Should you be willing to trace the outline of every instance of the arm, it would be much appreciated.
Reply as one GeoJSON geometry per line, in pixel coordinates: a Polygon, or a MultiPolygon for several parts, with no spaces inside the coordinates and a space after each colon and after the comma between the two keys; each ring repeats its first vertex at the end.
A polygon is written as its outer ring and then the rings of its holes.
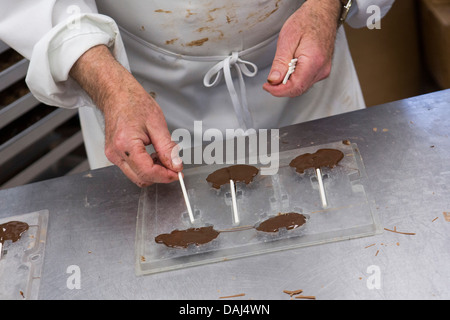
{"type": "Polygon", "coordinates": [[[48,105],[69,108],[74,108],[88,106],[94,107],[92,100],[78,84],[69,76],[69,72],[75,62],[84,52],[97,45],[103,44],[108,46],[116,59],[124,66],[128,66],[128,61],[118,27],[112,18],[98,14],[94,0],[22,0],[18,1],[0,0],[0,39],[31,61],[30,62],[26,78],[26,83],[35,97],[40,101],[48,105]]]}
{"type": "Polygon", "coordinates": [[[79,58],[69,73],[90,96],[99,109],[103,112],[105,120],[105,153],[109,160],[116,165],[126,174],[128,178],[141,187],[156,183],[168,183],[178,179],[177,172],[182,170],[182,165],[179,159],[172,160],[172,149],[177,145],[171,139],[164,116],[159,106],[156,102],[127,70],[115,60],[106,46],[100,45],[90,49],[79,58]],[[156,158],[149,155],[144,147],[151,144],[154,146],[158,159],[163,165],[156,164],[156,158]]]}
{"type": "Polygon", "coordinates": [[[94,0],[22,0],[18,1],[0,0],[0,38],[31,61],[26,80],[29,87],[36,98],[45,104],[68,108],[74,108],[84,106],[98,107],[105,116],[106,145],[105,150],[110,160],[121,168],[130,179],[140,186],[144,186],[154,182],[170,182],[176,178],[175,170],[182,170],[179,161],[177,166],[172,165],[169,151],[174,144],[171,140],[160,108],[131,75],[127,70],[128,61],[117,25],[111,18],[97,13],[97,9],[94,0]],[[150,143],[154,145],[159,157],[155,160],[145,152],[145,146],[150,143]],[[156,160],[160,161],[165,167],[155,164],[156,160]],[[73,21],[77,23],[74,28],[73,21]]]}
{"type": "Polygon", "coordinates": [[[94,0],[56,0],[52,1],[44,0],[21,0],[17,1],[5,0],[0,0],[0,39],[30,61],[34,46],[56,25],[69,17],[73,13],[68,9],[71,5],[79,8],[80,13],[96,13],[97,9],[94,0]]]}
{"type": "Polygon", "coordinates": [[[307,91],[313,84],[329,76],[331,69],[331,64],[336,36],[337,28],[342,6],[340,0],[308,0],[287,20],[280,32],[276,53],[272,67],[268,77],[268,81],[263,85],[263,89],[275,96],[280,97],[293,97],[301,95],[307,91]],[[291,76],[289,81],[285,85],[281,84],[288,69],[288,64],[294,57],[298,59],[296,70],[291,76]]]}
{"type": "MultiPolygon", "coordinates": [[[[328,77],[330,73],[338,23],[341,12],[342,5],[340,0],[308,0],[288,19],[281,30],[274,60],[267,82],[262,88],[277,97],[294,97],[302,95],[315,83],[328,77]],[[296,68],[286,85],[281,84],[288,69],[288,64],[294,57],[298,59],[296,68]]],[[[366,12],[368,7],[375,2],[381,9],[382,16],[384,16],[390,8],[394,0],[382,0],[378,1],[362,0],[354,0],[352,8],[346,21],[353,27],[361,27],[366,25],[366,21],[370,14],[366,12]]]]}

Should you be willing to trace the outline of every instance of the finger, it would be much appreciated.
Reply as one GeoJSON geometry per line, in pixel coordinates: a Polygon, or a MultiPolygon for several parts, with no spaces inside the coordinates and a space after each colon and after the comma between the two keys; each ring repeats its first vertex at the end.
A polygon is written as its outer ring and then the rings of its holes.
{"type": "Polygon", "coordinates": [[[279,37],[276,51],[272,66],[267,79],[267,82],[272,85],[276,85],[281,84],[289,68],[289,64],[294,57],[294,54],[298,46],[299,42],[298,35],[298,31],[287,26],[283,28],[283,29],[279,37]]]}
{"type": "Polygon", "coordinates": [[[303,56],[301,56],[296,59],[298,59],[296,68],[294,72],[290,76],[288,81],[284,84],[274,85],[264,84],[263,89],[267,91],[273,95],[277,97],[294,97],[299,96],[305,93],[314,83],[316,78],[317,70],[315,67],[315,63],[311,62],[310,58],[303,56]]]}
{"type": "MultiPolygon", "coordinates": [[[[155,165],[157,165],[164,166],[160,159],[159,158],[157,153],[156,152],[151,154],[151,157],[155,165]]],[[[180,171],[183,177],[184,177],[184,174],[180,171]]],[[[180,160],[181,162],[181,159],[180,160]]]]}
{"type": "Polygon", "coordinates": [[[125,154],[124,159],[131,169],[136,175],[140,184],[148,185],[154,183],[169,183],[174,181],[178,179],[177,173],[172,170],[165,167],[166,166],[160,165],[155,163],[142,142],[138,142],[133,145],[130,144],[130,149],[125,154]]]}
{"type": "Polygon", "coordinates": [[[164,166],[155,165],[151,157],[148,153],[142,140],[138,138],[130,141],[120,138],[116,138],[113,143],[107,143],[105,147],[105,154],[110,161],[121,169],[128,178],[140,187],[147,186],[154,183],[169,183],[179,178],[176,173],[163,167],[164,166]]]}
{"type": "Polygon", "coordinates": [[[159,165],[163,165],[159,158],[158,159],[158,155],[155,151],[155,153],[152,153],[151,156],[152,159],[154,164],[159,165]]]}
{"type": "Polygon", "coordinates": [[[126,176],[134,183],[141,188],[146,187],[153,184],[154,183],[169,183],[177,179],[174,177],[169,180],[165,181],[158,181],[158,179],[153,178],[158,176],[158,173],[154,173],[149,179],[144,179],[136,174],[135,172],[130,166],[123,158],[122,160],[117,163],[117,165],[126,176]]]}
{"type": "MultiPolygon", "coordinates": [[[[331,69],[332,49],[327,46],[318,46],[315,40],[308,38],[301,42],[295,54],[300,57],[299,58],[297,65],[299,69],[296,75],[293,79],[303,90],[299,93],[303,93],[305,89],[310,87],[315,83],[326,78],[330,73],[331,69]]],[[[330,47],[334,46],[330,43],[330,47]]]]}
{"type": "Polygon", "coordinates": [[[175,172],[179,172],[183,170],[183,166],[181,158],[179,156],[179,152],[180,148],[171,138],[171,136],[164,121],[157,122],[148,127],[149,134],[152,138],[152,143],[156,152],[157,157],[162,165],[171,170],[175,172]]]}
{"type": "Polygon", "coordinates": [[[311,41],[307,38],[304,38],[294,54],[298,59],[294,73],[290,75],[289,79],[285,85],[282,84],[274,86],[264,85],[263,88],[274,96],[281,97],[295,97],[303,94],[317,82],[326,78],[329,74],[331,70],[331,59],[324,49],[316,45],[315,41],[311,41]]]}
{"type": "MultiPolygon", "coordinates": [[[[119,167],[124,174],[128,177],[128,179],[140,187],[145,187],[150,185],[153,183],[150,181],[142,181],[135,172],[129,165],[124,158],[120,157],[122,156],[117,153],[114,153],[109,155],[108,159],[118,167],[119,167]]],[[[126,157],[128,157],[130,153],[126,152],[126,157]]]]}
{"type": "Polygon", "coordinates": [[[121,159],[115,163],[120,169],[127,177],[127,178],[141,188],[144,187],[151,185],[151,183],[146,183],[142,181],[130,167],[127,162],[123,159],[121,159]]]}

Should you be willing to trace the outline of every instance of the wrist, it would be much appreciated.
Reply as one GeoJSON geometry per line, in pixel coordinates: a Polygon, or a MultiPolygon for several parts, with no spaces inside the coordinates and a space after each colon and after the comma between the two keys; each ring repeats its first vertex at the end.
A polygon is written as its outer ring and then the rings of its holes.
{"type": "Polygon", "coordinates": [[[342,24],[343,20],[345,20],[345,16],[342,15],[349,12],[343,9],[348,5],[348,0],[306,0],[303,5],[311,6],[314,7],[317,12],[322,12],[322,14],[326,16],[329,21],[336,21],[338,24],[338,26],[342,24]]]}
{"type": "Polygon", "coordinates": [[[108,101],[121,87],[120,82],[124,80],[129,72],[113,57],[108,48],[104,45],[98,45],[86,51],[75,63],[71,69],[70,74],[88,94],[99,109],[104,112],[104,106],[108,105],[108,101]]]}
{"type": "Polygon", "coordinates": [[[305,0],[305,2],[302,6],[306,6],[314,10],[318,14],[331,21],[338,21],[341,15],[342,7],[343,7],[342,2],[343,0],[305,0]]]}
{"type": "Polygon", "coordinates": [[[342,2],[346,0],[327,0],[325,1],[318,1],[318,5],[326,6],[325,7],[325,8],[333,18],[338,19],[339,19],[342,9],[342,2]]]}

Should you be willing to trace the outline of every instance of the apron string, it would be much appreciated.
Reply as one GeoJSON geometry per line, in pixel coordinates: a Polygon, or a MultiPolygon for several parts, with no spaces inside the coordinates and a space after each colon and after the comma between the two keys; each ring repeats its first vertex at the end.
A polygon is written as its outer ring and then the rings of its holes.
{"type": "Polygon", "coordinates": [[[257,74],[258,70],[257,66],[253,63],[248,61],[242,60],[239,56],[238,52],[233,52],[233,53],[212,67],[204,76],[203,83],[205,87],[214,87],[219,83],[223,73],[226,85],[231,98],[235,113],[241,128],[245,131],[251,128],[254,128],[254,124],[252,116],[249,109],[248,104],[244,79],[244,75],[248,77],[253,77],[257,74]],[[240,95],[236,90],[231,73],[232,66],[236,69],[240,88],[240,95]]]}

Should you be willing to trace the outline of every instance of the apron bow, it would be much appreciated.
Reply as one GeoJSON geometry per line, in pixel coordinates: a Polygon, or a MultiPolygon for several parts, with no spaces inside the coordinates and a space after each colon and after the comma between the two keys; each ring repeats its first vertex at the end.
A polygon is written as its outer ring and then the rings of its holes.
{"type": "Polygon", "coordinates": [[[228,91],[230,95],[237,118],[242,129],[246,130],[254,127],[253,119],[249,109],[247,99],[244,79],[244,75],[248,77],[253,77],[257,74],[258,70],[257,66],[253,63],[240,59],[238,52],[233,52],[232,54],[212,67],[205,75],[203,81],[205,87],[213,87],[218,84],[223,74],[228,91]],[[239,96],[234,85],[231,70],[232,66],[236,69],[240,88],[240,94],[239,96]]]}

